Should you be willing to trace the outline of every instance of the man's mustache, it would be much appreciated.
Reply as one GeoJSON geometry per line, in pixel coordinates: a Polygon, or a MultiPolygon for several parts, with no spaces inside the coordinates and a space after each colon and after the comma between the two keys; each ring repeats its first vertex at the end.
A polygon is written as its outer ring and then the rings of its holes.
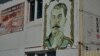
{"type": "Polygon", "coordinates": [[[60,28],[60,26],[56,25],[51,28],[60,28]]]}

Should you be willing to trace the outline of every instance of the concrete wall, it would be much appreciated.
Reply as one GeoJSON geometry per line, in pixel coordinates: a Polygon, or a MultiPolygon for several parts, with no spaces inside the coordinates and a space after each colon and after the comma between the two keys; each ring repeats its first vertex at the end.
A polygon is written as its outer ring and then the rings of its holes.
{"type": "MultiPolygon", "coordinates": [[[[80,0],[80,10],[84,10],[79,12],[81,13],[79,14],[83,17],[80,17],[80,19],[84,19],[85,18],[84,15],[85,13],[88,14],[86,13],[91,14],[96,17],[100,17],[100,5],[99,7],[100,3],[100,0],[80,0]],[[83,16],[82,14],[83,12],[83,16]]],[[[100,51],[95,51],[97,50],[93,51],[87,51],[83,49],[85,48],[82,48],[81,52],[81,56],[100,56],[100,51]]],[[[80,40],[81,40],[85,37],[81,37],[80,40]]],[[[84,31],[79,30],[82,32],[84,31]]],[[[80,23],[80,25],[81,25],[81,24],[80,23]]],[[[82,36],[82,35],[81,34],[81,36],[82,36]]]]}
{"type": "MultiPolygon", "coordinates": [[[[27,13],[28,15],[27,9],[28,11],[28,7],[26,6],[25,5],[26,10],[25,8],[25,24],[24,29],[26,30],[19,32],[17,32],[13,33],[0,36],[0,56],[24,56],[24,52],[27,51],[36,51],[43,50],[43,49],[42,47],[30,49],[24,49],[28,47],[42,46],[43,44],[43,30],[44,32],[43,25],[44,21],[43,17],[42,19],[36,19],[35,21],[26,23],[26,21],[28,18],[27,13]]],[[[99,6],[100,2],[99,4],[100,1],[98,0],[80,0],[80,8],[81,10],[81,4],[83,9],[84,10],[100,16],[100,10],[99,12],[100,8],[99,6]],[[82,1],[82,5],[81,3],[82,1]]],[[[70,56],[78,56],[79,52],[78,54],[78,49],[67,49],[63,50],[57,50],[57,56],[67,56],[65,55],[70,56]]],[[[1,4],[0,6],[0,10],[1,10],[5,9],[14,5],[25,1],[26,0],[13,0],[12,2],[8,2],[5,4],[1,4]]],[[[87,56],[100,56],[100,52],[98,51],[82,51],[82,54],[80,55],[87,56]]],[[[78,19],[74,22],[79,22],[79,11],[78,7],[79,7],[78,3],[79,1],[77,0],[76,0],[75,4],[76,2],[77,6],[75,6],[75,10],[76,10],[75,14],[75,18],[78,19]]],[[[28,5],[28,3],[24,3],[27,5],[28,5]]],[[[79,28],[79,26],[76,27],[79,28]]],[[[77,34],[79,34],[78,32],[77,34]]],[[[77,39],[79,39],[78,37],[77,39]]]]}
{"type": "MultiPolygon", "coordinates": [[[[13,33],[0,36],[0,56],[24,56],[24,54],[23,50],[24,52],[23,43],[24,31],[19,31],[21,32],[17,32],[13,33]]],[[[13,0],[4,4],[0,4],[0,11],[15,5],[19,3],[24,2],[24,0],[13,0]]]]}
{"type": "Polygon", "coordinates": [[[32,47],[39,46],[43,46],[43,22],[42,21],[44,20],[40,19],[38,21],[30,22],[25,26],[25,41],[24,46],[27,47],[32,47]]]}
{"type": "MultiPolygon", "coordinates": [[[[35,51],[39,51],[44,50],[43,47],[37,47],[38,46],[43,46],[43,37],[44,31],[43,33],[44,29],[43,30],[44,26],[43,28],[44,24],[43,26],[44,22],[44,17],[41,19],[37,19],[32,22],[28,22],[25,26],[25,36],[24,45],[26,49],[25,48],[25,52],[35,51]],[[26,48],[28,47],[36,47],[38,48],[26,48]]],[[[78,39],[79,35],[79,31],[78,33],[77,29],[79,29],[79,24],[78,26],[79,22],[78,24],[79,20],[79,16],[78,18],[79,13],[78,9],[79,11],[79,3],[78,2],[80,1],[76,0],[75,1],[75,15],[74,13],[75,17],[75,21],[74,22],[78,25],[76,25],[74,30],[76,31],[73,32],[77,32],[75,34],[75,36],[78,36],[74,39],[76,40],[74,41],[78,43],[79,39],[78,41],[79,37],[78,39]]],[[[57,56],[67,56],[65,55],[70,56],[78,56],[79,52],[78,54],[78,45],[76,49],[72,49],[68,48],[70,49],[61,50],[57,50],[56,54],[57,52],[57,56]]],[[[45,1],[47,0],[43,0],[45,1]]],[[[43,7],[44,9],[44,6],[43,7]]]]}

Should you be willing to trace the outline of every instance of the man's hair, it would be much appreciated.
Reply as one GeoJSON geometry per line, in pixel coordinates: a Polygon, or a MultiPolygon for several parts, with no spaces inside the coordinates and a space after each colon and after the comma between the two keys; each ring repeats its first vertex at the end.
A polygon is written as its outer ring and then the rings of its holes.
{"type": "Polygon", "coordinates": [[[67,14],[67,8],[65,4],[63,3],[58,3],[60,4],[56,4],[53,9],[58,9],[63,8],[64,12],[64,16],[68,15],[67,14]]]}

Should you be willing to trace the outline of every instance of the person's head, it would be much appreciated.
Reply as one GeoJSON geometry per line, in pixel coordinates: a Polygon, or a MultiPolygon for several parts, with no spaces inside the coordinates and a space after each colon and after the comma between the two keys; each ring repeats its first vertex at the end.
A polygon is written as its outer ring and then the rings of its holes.
{"type": "Polygon", "coordinates": [[[51,29],[57,29],[61,28],[62,29],[65,25],[67,19],[66,18],[67,12],[67,8],[65,4],[63,3],[58,3],[60,4],[56,4],[51,11],[51,15],[50,24],[51,29]]]}

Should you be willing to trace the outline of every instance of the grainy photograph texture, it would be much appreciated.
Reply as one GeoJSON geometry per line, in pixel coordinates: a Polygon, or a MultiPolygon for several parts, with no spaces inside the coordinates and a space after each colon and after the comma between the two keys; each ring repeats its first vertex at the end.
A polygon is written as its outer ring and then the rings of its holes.
{"type": "Polygon", "coordinates": [[[21,4],[18,4],[8,8],[1,11],[0,25],[0,35],[9,34],[7,33],[12,33],[16,32],[21,31],[23,30],[24,22],[24,3],[19,3],[21,4]]]}
{"type": "Polygon", "coordinates": [[[44,20],[44,27],[45,25],[44,29],[45,27],[44,31],[45,29],[44,34],[44,47],[50,49],[64,49],[68,47],[72,47],[74,43],[74,0],[51,0],[47,2],[45,2],[45,6],[44,11],[45,12],[44,17],[45,17],[44,20]]]}

